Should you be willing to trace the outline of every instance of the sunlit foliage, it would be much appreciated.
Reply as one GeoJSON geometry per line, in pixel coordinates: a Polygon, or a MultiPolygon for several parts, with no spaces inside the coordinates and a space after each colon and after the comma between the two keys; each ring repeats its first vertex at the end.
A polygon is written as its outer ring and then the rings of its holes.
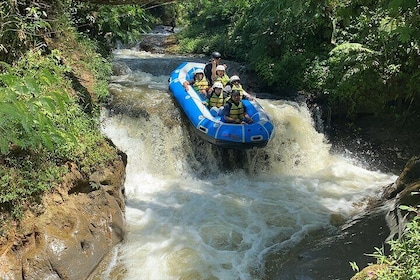
{"type": "Polygon", "coordinates": [[[98,103],[106,101],[108,94],[106,85],[111,69],[109,62],[96,52],[97,47],[95,43],[86,39],[84,35],[77,33],[69,16],[70,2],[60,1],[53,5],[46,1],[2,1],[0,13],[0,58],[0,136],[0,234],[1,236],[5,219],[22,217],[23,210],[33,203],[39,205],[39,195],[58,186],[63,176],[68,171],[69,163],[75,163],[82,172],[87,174],[107,164],[118,156],[116,151],[101,134],[98,128],[98,103]],[[79,77],[89,77],[89,94],[82,83],[87,82],[79,77]]]}
{"type": "Polygon", "coordinates": [[[80,2],[73,5],[71,11],[71,19],[72,21],[78,29],[86,34],[91,38],[103,43],[112,46],[118,41],[125,44],[129,43],[133,44],[140,39],[141,34],[150,30],[150,28],[158,21],[139,5],[103,5],[84,3],[80,2]]]}
{"type": "Polygon", "coordinates": [[[47,19],[47,15],[44,9],[45,5],[34,1],[31,5],[27,5],[25,1],[19,0],[7,0],[0,2],[0,61],[10,62],[22,55],[27,50],[31,48],[41,48],[45,46],[43,38],[43,35],[50,30],[50,24],[47,19]]]}
{"type": "Polygon", "coordinates": [[[227,58],[245,61],[256,71],[261,80],[274,89],[292,88],[326,96],[333,107],[343,113],[372,112],[379,112],[387,108],[387,104],[396,104],[395,113],[409,112],[419,101],[420,60],[419,39],[420,5],[414,0],[362,1],[339,1],[335,0],[321,1],[308,0],[286,1],[270,0],[266,1],[254,0],[233,1],[228,3],[201,0],[187,5],[191,23],[185,31],[181,43],[187,51],[208,53],[217,49],[227,58]]]}

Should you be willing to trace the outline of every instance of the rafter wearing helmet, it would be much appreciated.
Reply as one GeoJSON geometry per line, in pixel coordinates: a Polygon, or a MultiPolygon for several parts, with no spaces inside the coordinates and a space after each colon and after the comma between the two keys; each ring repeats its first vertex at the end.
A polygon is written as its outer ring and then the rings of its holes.
{"type": "Polygon", "coordinates": [[[195,90],[203,95],[203,97],[206,97],[208,89],[209,89],[209,84],[207,80],[204,75],[204,70],[200,68],[195,70],[194,74],[194,78],[190,80],[184,82],[183,85],[186,91],[188,91],[188,86],[191,85],[195,90]]]}
{"type": "Polygon", "coordinates": [[[230,80],[228,75],[226,73],[225,68],[223,65],[219,65],[217,66],[216,66],[214,74],[212,76],[212,81],[213,83],[217,82],[221,82],[223,85],[224,88],[230,80]]]}
{"type": "Polygon", "coordinates": [[[225,88],[225,91],[229,93],[233,91],[234,90],[236,90],[240,92],[241,99],[253,100],[254,98],[244,90],[242,84],[240,83],[240,79],[238,75],[235,75],[231,76],[228,83],[225,88]]]}
{"type": "Polygon", "coordinates": [[[211,58],[209,62],[205,65],[204,70],[206,78],[209,82],[211,86],[213,83],[212,79],[213,75],[215,75],[216,68],[218,65],[222,65],[225,67],[225,71],[227,67],[226,64],[222,64],[221,61],[221,54],[218,52],[216,51],[211,54],[211,58]]]}

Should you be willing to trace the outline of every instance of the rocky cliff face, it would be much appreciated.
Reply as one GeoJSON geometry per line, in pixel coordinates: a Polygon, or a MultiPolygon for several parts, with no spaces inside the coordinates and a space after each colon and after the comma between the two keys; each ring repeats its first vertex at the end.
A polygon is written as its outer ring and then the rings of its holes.
{"type": "MultiPolygon", "coordinates": [[[[403,236],[406,225],[413,217],[416,213],[407,211],[399,208],[401,205],[414,207],[418,207],[420,200],[419,192],[420,190],[420,156],[415,156],[408,161],[403,170],[395,182],[386,187],[385,187],[382,198],[384,203],[391,203],[391,207],[386,216],[387,227],[391,230],[387,240],[397,239],[403,236]]],[[[351,280],[372,279],[379,279],[376,272],[387,268],[387,263],[382,264],[374,264],[366,267],[352,277],[351,280]]]]}
{"type": "Polygon", "coordinates": [[[420,156],[417,156],[410,159],[407,163],[402,172],[396,181],[396,182],[385,188],[382,199],[392,201],[393,205],[387,216],[387,221],[391,231],[389,239],[398,238],[402,236],[406,223],[416,214],[399,208],[401,205],[406,206],[417,207],[420,203],[420,198],[419,194],[420,190],[420,156]]]}
{"type": "Polygon", "coordinates": [[[0,279],[86,279],[112,248],[116,244],[122,240],[124,235],[124,200],[122,188],[125,174],[125,165],[124,160],[115,161],[106,168],[96,171],[88,177],[82,174],[74,164],[70,164],[70,171],[65,177],[61,186],[52,193],[44,195],[42,204],[45,210],[40,215],[36,215],[31,212],[26,213],[25,217],[18,227],[10,233],[6,244],[0,247],[0,279]]]}

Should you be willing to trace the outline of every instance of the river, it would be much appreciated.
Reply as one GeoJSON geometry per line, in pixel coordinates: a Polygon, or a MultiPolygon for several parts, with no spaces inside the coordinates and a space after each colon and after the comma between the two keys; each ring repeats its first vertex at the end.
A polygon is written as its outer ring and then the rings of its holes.
{"type": "MultiPolygon", "coordinates": [[[[331,147],[324,135],[315,130],[311,115],[306,106],[291,102],[267,97],[257,98],[273,119],[276,129],[275,136],[266,148],[246,151],[222,150],[200,140],[192,131],[187,120],[168,91],[168,75],[180,62],[188,58],[125,49],[115,50],[115,64],[129,67],[130,71],[112,78],[110,88],[115,97],[110,107],[102,112],[102,130],[128,157],[125,186],[127,234],[123,243],[115,249],[108,266],[97,279],[149,279],[153,280],[192,279],[284,279],[284,264],[297,257],[292,252],[304,243],[316,242],[321,237],[334,236],[345,221],[363,212],[368,198],[378,198],[382,187],[394,181],[397,176],[371,170],[353,158],[331,153],[331,147]]],[[[349,279],[351,272],[348,262],[354,259],[344,259],[345,273],[332,279],[349,279]]],[[[296,272],[287,279],[326,279],[296,272]]],[[[193,58],[204,63],[205,59],[193,58]]]]}

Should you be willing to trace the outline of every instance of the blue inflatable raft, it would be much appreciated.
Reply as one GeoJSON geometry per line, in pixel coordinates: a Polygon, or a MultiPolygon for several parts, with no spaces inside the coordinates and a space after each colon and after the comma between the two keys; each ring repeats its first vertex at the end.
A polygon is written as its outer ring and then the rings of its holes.
{"type": "Polygon", "coordinates": [[[222,121],[220,116],[214,116],[203,102],[204,98],[191,87],[186,91],[182,83],[193,78],[193,73],[199,68],[204,69],[205,64],[201,63],[188,62],[184,62],[171,73],[169,81],[169,88],[176,100],[183,110],[198,134],[201,138],[215,145],[223,148],[242,149],[260,148],[266,146],[269,141],[274,135],[274,127],[270,118],[259,103],[254,99],[253,101],[243,100],[246,111],[253,120],[253,124],[236,124],[226,123],[222,121]]]}

